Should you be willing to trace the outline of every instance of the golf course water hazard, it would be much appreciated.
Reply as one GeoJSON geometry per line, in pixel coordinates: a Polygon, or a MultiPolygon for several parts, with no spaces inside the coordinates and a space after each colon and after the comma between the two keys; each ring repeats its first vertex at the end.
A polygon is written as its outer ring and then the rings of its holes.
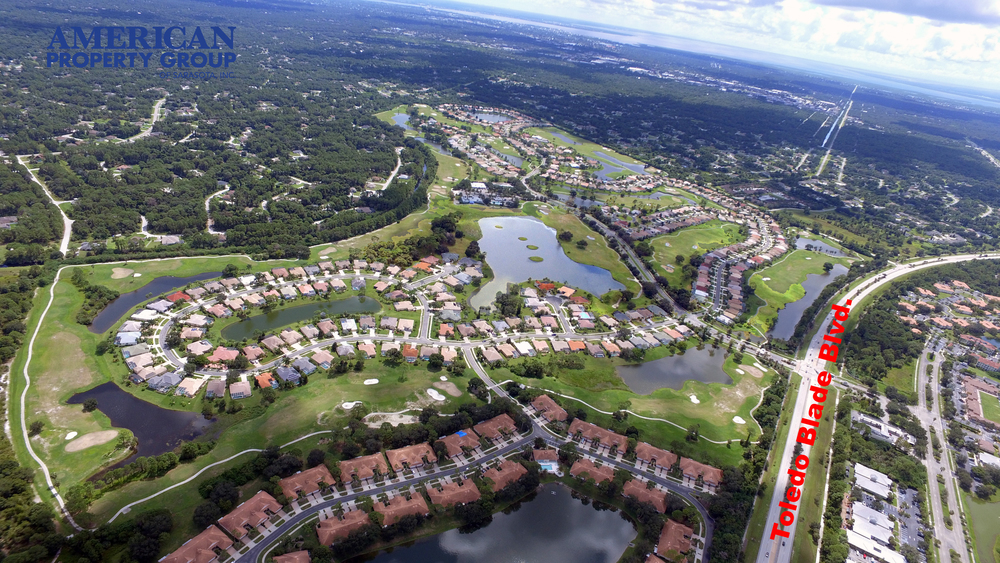
{"type": "Polygon", "coordinates": [[[725,357],[724,350],[714,350],[707,348],[700,350],[693,348],[689,349],[682,355],[678,354],[637,365],[618,366],[617,372],[629,388],[637,394],[646,395],[658,389],[667,388],[678,390],[682,388],[685,382],[691,380],[707,383],[715,383],[732,384],[732,379],[722,370],[725,357]]]}
{"type": "Polygon", "coordinates": [[[94,333],[102,334],[116,324],[127,313],[135,306],[150,299],[147,295],[155,296],[182,288],[193,282],[206,280],[220,277],[222,272],[208,272],[183,278],[168,276],[164,276],[156,278],[140,288],[128,293],[124,293],[105,307],[94,319],[88,330],[94,333]]]}
{"type": "Polygon", "coordinates": [[[636,535],[633,525],[619,513],[598,509],[574,497],[566,487],[556,484],[547,484],[509,513],[494,514],[492,524],[468,534],[453,530],[381,553],[369,560],[375,563],[501,563],[528,561],[543,561],[547,563],[612,563],[617,561],[636,535]]]}
{"type": "Polygon", "coordinates": [[[805,290],[805,294],[801,299],[787,304],[778,311],[777,320],[768,335],[775,338],[787,339],[793,336],[795,328],[804,311],[815,301],[826,286],[832,282],[839,276],[848,273],[848,268],[840,264],[835,264],[833,268],[829,273],[815,274],[809,274],[802,285],[805,290]]]}
{"type": "Polygon", "coordinates": [[[612,289],[621,289],[625,286],[613,279],[608,270],[594,266],[582,264],[572,260],[565,254],[556,238],[556,232],[537,219],[522,217],[483,218],[478,222],[483,235],[479,243],[481,248],[486,254],[486,261],[496,276],[471,298],[471,305],[476,308],[492,303],[498,291],[504,291],[508,283],[517,283],[531,279],[539,280],[547,277],[587,291],[594,295],[601,295],[612,289]],[[541,257],[542,261],[531,261],[530,257],[541,257]],[[538,249],[528,249],[528,245],[536,246],[538,249]]]}
{"type": "Polygon", "coordinates": [[[363,303],[358,296],[334,301],[316,301],[306,304],[287,308],[269,313],[252,316],[247,319],[225,327],[220,333],[223,338],[238,341],[248,338],[252,338],[257,331],[268,332],[295,323],[310,319],[319,313],[332,318],[343,314],[364,313],[377,313],[381,308],[380,304],[373,298],[366,298],[363,303]]]}

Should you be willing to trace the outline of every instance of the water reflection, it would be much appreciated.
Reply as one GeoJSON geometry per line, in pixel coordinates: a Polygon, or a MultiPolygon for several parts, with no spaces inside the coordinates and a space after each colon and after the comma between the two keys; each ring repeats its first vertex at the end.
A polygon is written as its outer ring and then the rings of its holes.
{"type": "Polygon", "coordinates": [[[474,117],[479,120],[491,123],[500,123],[512,120],[511,118],[505,115],[490,113],[474,113],[474,117]]]}
{"type": "Polygon", "coordinates": [[[66,402],[70,404],[81,404],[92,397],[98,401],[98,409],[110,419],[113,427],[129,429],[138,440],[137,452],[132,457],[117,464],[121,466],[139,456],[155,456],[171,450],[179,445],[181,441],[188,441],[204,433],[212,423],[199,413],[166,409],[138,398],[111,382],[107,382],[91,389],[74,395],[66,402]]]}
{"type": "Polygon", "coordinates": [[[89,329],[92,333],[101,334],[111,328],[127,313],[135,306],[150,299],[147,295],[158,295],[182,288],[193,282],[216,278],[221,276],[221,272],[209,272],[181,278],[169,276],[157,277],[149,283],[136,290],[121,295],[105,307],[94,319],[89,329]]]}
{"type": "Polygon", "coordinates": [[[375,313],[381,309],[380,305],[374,298],[366,298],[363,303],[358,296],[334,301],[317,301],[272,312],[253,316],[224,328],[220,334],[223,338],[235,341],[239,341],[245,338],[252,338],[257,331],[266,332],[313,318],[318,312],[328,317],[335,317],[343,314],[364,313],[375,313]]]}
{"type": "Polygon", "coordinates": [[[806,292],[802,298],[786,305],[778,311],[778,315],[774,326],[768,334],[774,338],[787,339],[793,336],[795,327],[804,312],[818,297],[824,288],[839,276],[848,273],[848,268],[840,264],[835,264],[833,269],[829,273],[809,274],[802,285],[806,292]]]}
{"type": "Polygon", "coordinates": [[[530,278],[538,280],[546,277],[587,291],[595,295],[601,295],[612,289],[620,289],[624,286],[612,278],[608,270],[594,266],[577,263],[567,257],[556,239],[556,232],[537,219],[522,217],[498,217],[481,219],[479,223],[483,235],[479,243],[481,248],[486,254],[486,261],[496,276],[471,298],[471,305],[477,308],[491,303],[495,297],[496,292],[505,290],[508,283],[522,282],[530,278]],[[528,259],[533,256],[540,257],[544,260],[536,263],[528,259]],[[528,249],[527,245],[537,246],[537,249],[528,249]],[[520,237],[527,238],[523,242],[520,237]]]}
{"type": "Polygon", "coordinates": [[[637,365],[618,366],[617,371],[630,390],[638,394],[647,395],[660,388],[681,389],[686,381],[693,380],[708,383],[732,384],[732,379],[722,370],[725,357],[723,350],[715,350],[707,347],[701,350],[695,348],[689,349],[682,355],[678,354],[637,365]]]}
{"type": "Polygon", "coordinates": [[[508,514],[495,514],[491,524],[470,534],[463,534],[457,530],[451,530],[434,537],[418,541],[410,545],[379,554],[372,559],[373,563],[503,563],[534,561],[549,563],[612,563],[617,561],[636,535],[634,527],[618,513],[599,509],[573,497],[570,491],[561,485],[548,484],[542,486],[536,496],[520,505],[519,509],[508,514]]]}

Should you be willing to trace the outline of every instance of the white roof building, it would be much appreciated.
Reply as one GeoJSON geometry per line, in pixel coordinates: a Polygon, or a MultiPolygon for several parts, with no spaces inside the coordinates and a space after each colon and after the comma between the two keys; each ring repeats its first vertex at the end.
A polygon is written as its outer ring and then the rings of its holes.
{"type": "Polygon", "coordinates": [[[980,464],[988,464],[1000,467],[1000,457],[984,452],[979,452],[979,460],[980,464]]]}
{"type": "Polygon", "coordinates": [[[895,526],[888,516],[867,506],[860,502],[854,502],[852,508],[853,518],[856,522],[860,520],[865,520],[871,524],[879,526],[889,530],[894,530],[895,526]]]}
{"type": "Polygon", "coordinates": [[[867,520],[854,518],[853,531],[868,539],[875,540],[884,545],[888,545],[889,541],[893,534],[890,530],[871,523],[867,520]]]}
{"type": "Polygon", "coordinates": [[[899,553],[879,544],[876,542],[857,533],[852,530],[846,530],[849,545],[853,548],[858,550],[872,557],[885,563],[906,563],[905,558],[899,553]]]}
{"type": "Polygon", "coordinates": [[[887,475],[867,467],[860,463],[856,463],[855,468],[855,474],[857,486],[870,493],[880,498],[887,498],[890,492],[891,486],[891,481],[887,475]]]}

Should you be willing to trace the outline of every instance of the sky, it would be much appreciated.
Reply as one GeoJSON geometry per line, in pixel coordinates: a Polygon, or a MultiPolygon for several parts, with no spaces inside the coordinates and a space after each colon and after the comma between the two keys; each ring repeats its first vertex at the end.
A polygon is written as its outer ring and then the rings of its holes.
{"type": "Polygon", "coordinates": [[[722,44],[850,67],[873,73],[907,77],[920,81],[1000,91],[1000,0],[474,0],[475,4],[585,21],[722,44]]]}

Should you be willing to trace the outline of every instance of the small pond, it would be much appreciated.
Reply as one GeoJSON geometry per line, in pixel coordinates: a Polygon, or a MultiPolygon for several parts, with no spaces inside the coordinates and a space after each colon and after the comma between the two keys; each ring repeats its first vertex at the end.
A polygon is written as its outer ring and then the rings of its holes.
{"type": "Polygon", "coordinates": [[[102,334],[120,321],[122,317],[137,305],[150,299],[149,294],[153,296],[168,292],[172,292],[194,282],[221,277],[221,272],[209,272],[181,278],[169,276],[157,277],[149,283],[138,289],[121,295],[105,307],[94,319],[89,329],[92,333],[102,334]]]}
{"type": "Polygon", "coordinates": [[[115,466],[121,466],[139,456],[155,456],[170,451],[182,441],[188,441],[204,433],[212,423],[199,413],[169,410],[143,400],[131,394],[112,382],[107,382],[91,389],[74,395],[67,402],[71,404],[81,404],[92,397],[98,401],[98,409],[110,419],[113,427],[129,429],[138,440],[137,451],[133,456],[115,466]]]}
{"type": "Polygon", "coordinates": [[[367,297],[363,303],[357,295],[345,299],[330,301],[316,301],[263,314],[253,316],[230,325],[222,329],[221,334],[223,338],[235,341],[239,341],[245,338],[252,338],[257,331],[266,332],[313,318],[318,312],[328,317],[336,317],[343,314],[366,313],[374,313],[380,310],[381,306],[375,298],[367,297]]]}
{"type": "Polygon", "coordinates": [[[579,145],[582,143],[577,142],[570,138],[565,134],[553,131],[548,131],[551,135],[570,145],[579,145]]]}
{"type": "Polygon", "coordinates": [[[476,113],[473,114],[476,119],[490,123],[500,123],[512,120],[510,117],[505,115],[492,113],[476,113]]]}
{"type": "Polygon", "coordinates": [[[525,562],[570,563],[612,563],[618,560],[636,535],[633,525],[618,512],[597,509],[591,503],[575,498],[566,487],[556,484],[548,484],[540,487],[537,493],[521,502],[512,512],[495,514],[490,524],[471,533],[452,530],[371,556],[352,560],[357,561],[369,560],[375,563],[502,563],[525,562]]]}
{"type": "Polygon", "coordinates": [[[524,217],[483,218],[478,222],[483,235],[479,243],[480,247],[486,254],[486,260],[494,274],[495,278],[482,287],[471,299],[472,306],[477,308],[492,303],[498,291],[505,291],[508,283],[524,282],[529,278],[537,280],[548,278],[585,290],[595,295],[601,295],[612,289],[623,289],[623,285],[612,278],[608,270],[594,266],[577,263],[566,256],[556,237],[556,232],[537,219],[524,217]],[[530,257],[542,257],[541,262],[530,261],[530,257]],[[537,249],[528,249],[527,245],[537,246],[537,249]],[[523,242],[520,237],[527,238],[523,242]]]}
{"type": "Polygon", "coordinates": [[[500,158],[513,165],[519,167],[523,165],[524,159],[518,156],[516,156],[505,154],[494,148],[488,149],[495,155],[500,158]]]}
{"type": "Polygon", "coordinates": [[[618,366],[617,371],[630,390],[638,394],[647,395],[660,388],[681,389],[686,381],[693,380],[708,383],[732,384],[732,380],[723,370],[725,354],[722,349],[716,350],[708,346],[701,350],[693,347],[686,350],[683,355],[679,354],[636,365],[618,366]]]}
{"type": "Polygon", "coordinates": [[[397,113],[392,116],[392,120],[395,125],[402,127],[406,130],[414,130],[409,124],[410,116],[404,113],[397,113]]]}
{"type": "Polygon", "coordinates": [[[415,139],[428,146],[440,154],[448,156],[452,156],[451,152],[447,150],[439,144],[428,140],[423,137],[415,137],[415,139]]]}
{"type": "Polygon", "coordinates": [[[795,242],[795,249],[806,249],[834,256],[847,256],[847,254],[841,250],[825,242],[808,238],[798,237],[795,242]]]}
{"type": "Polygon", "coordinates": [[[600,159],[608,162],[615,166],[640,174],[646,174],[644,170],[645,169],[645,165],[641,163],[635,164],[629,164],[624,162],[601,151],[594,151],[594,154],[600,159]]]}
{"type": "Polygon", "coordinates": [[[771,337],[783,339],[787,339],[793,336],[795,327],[804,311],[816,300],[824,288],[839,276],[848,273],[848,268],[840,264],[835,264],[830,273],[810,274],[802,285],[806,292],[802,298],[786,305],[778,311],[776,322],[769,333],[771,337]]]}
{"type": "Polygon", "coordinates": [[[564,194],[556,194],[557,199],[565,203],[571,201],[578,207],[583,207],[583,208],[595,206],[601,206],[605,204],[599,201],[582,198],[564,194]]]}

